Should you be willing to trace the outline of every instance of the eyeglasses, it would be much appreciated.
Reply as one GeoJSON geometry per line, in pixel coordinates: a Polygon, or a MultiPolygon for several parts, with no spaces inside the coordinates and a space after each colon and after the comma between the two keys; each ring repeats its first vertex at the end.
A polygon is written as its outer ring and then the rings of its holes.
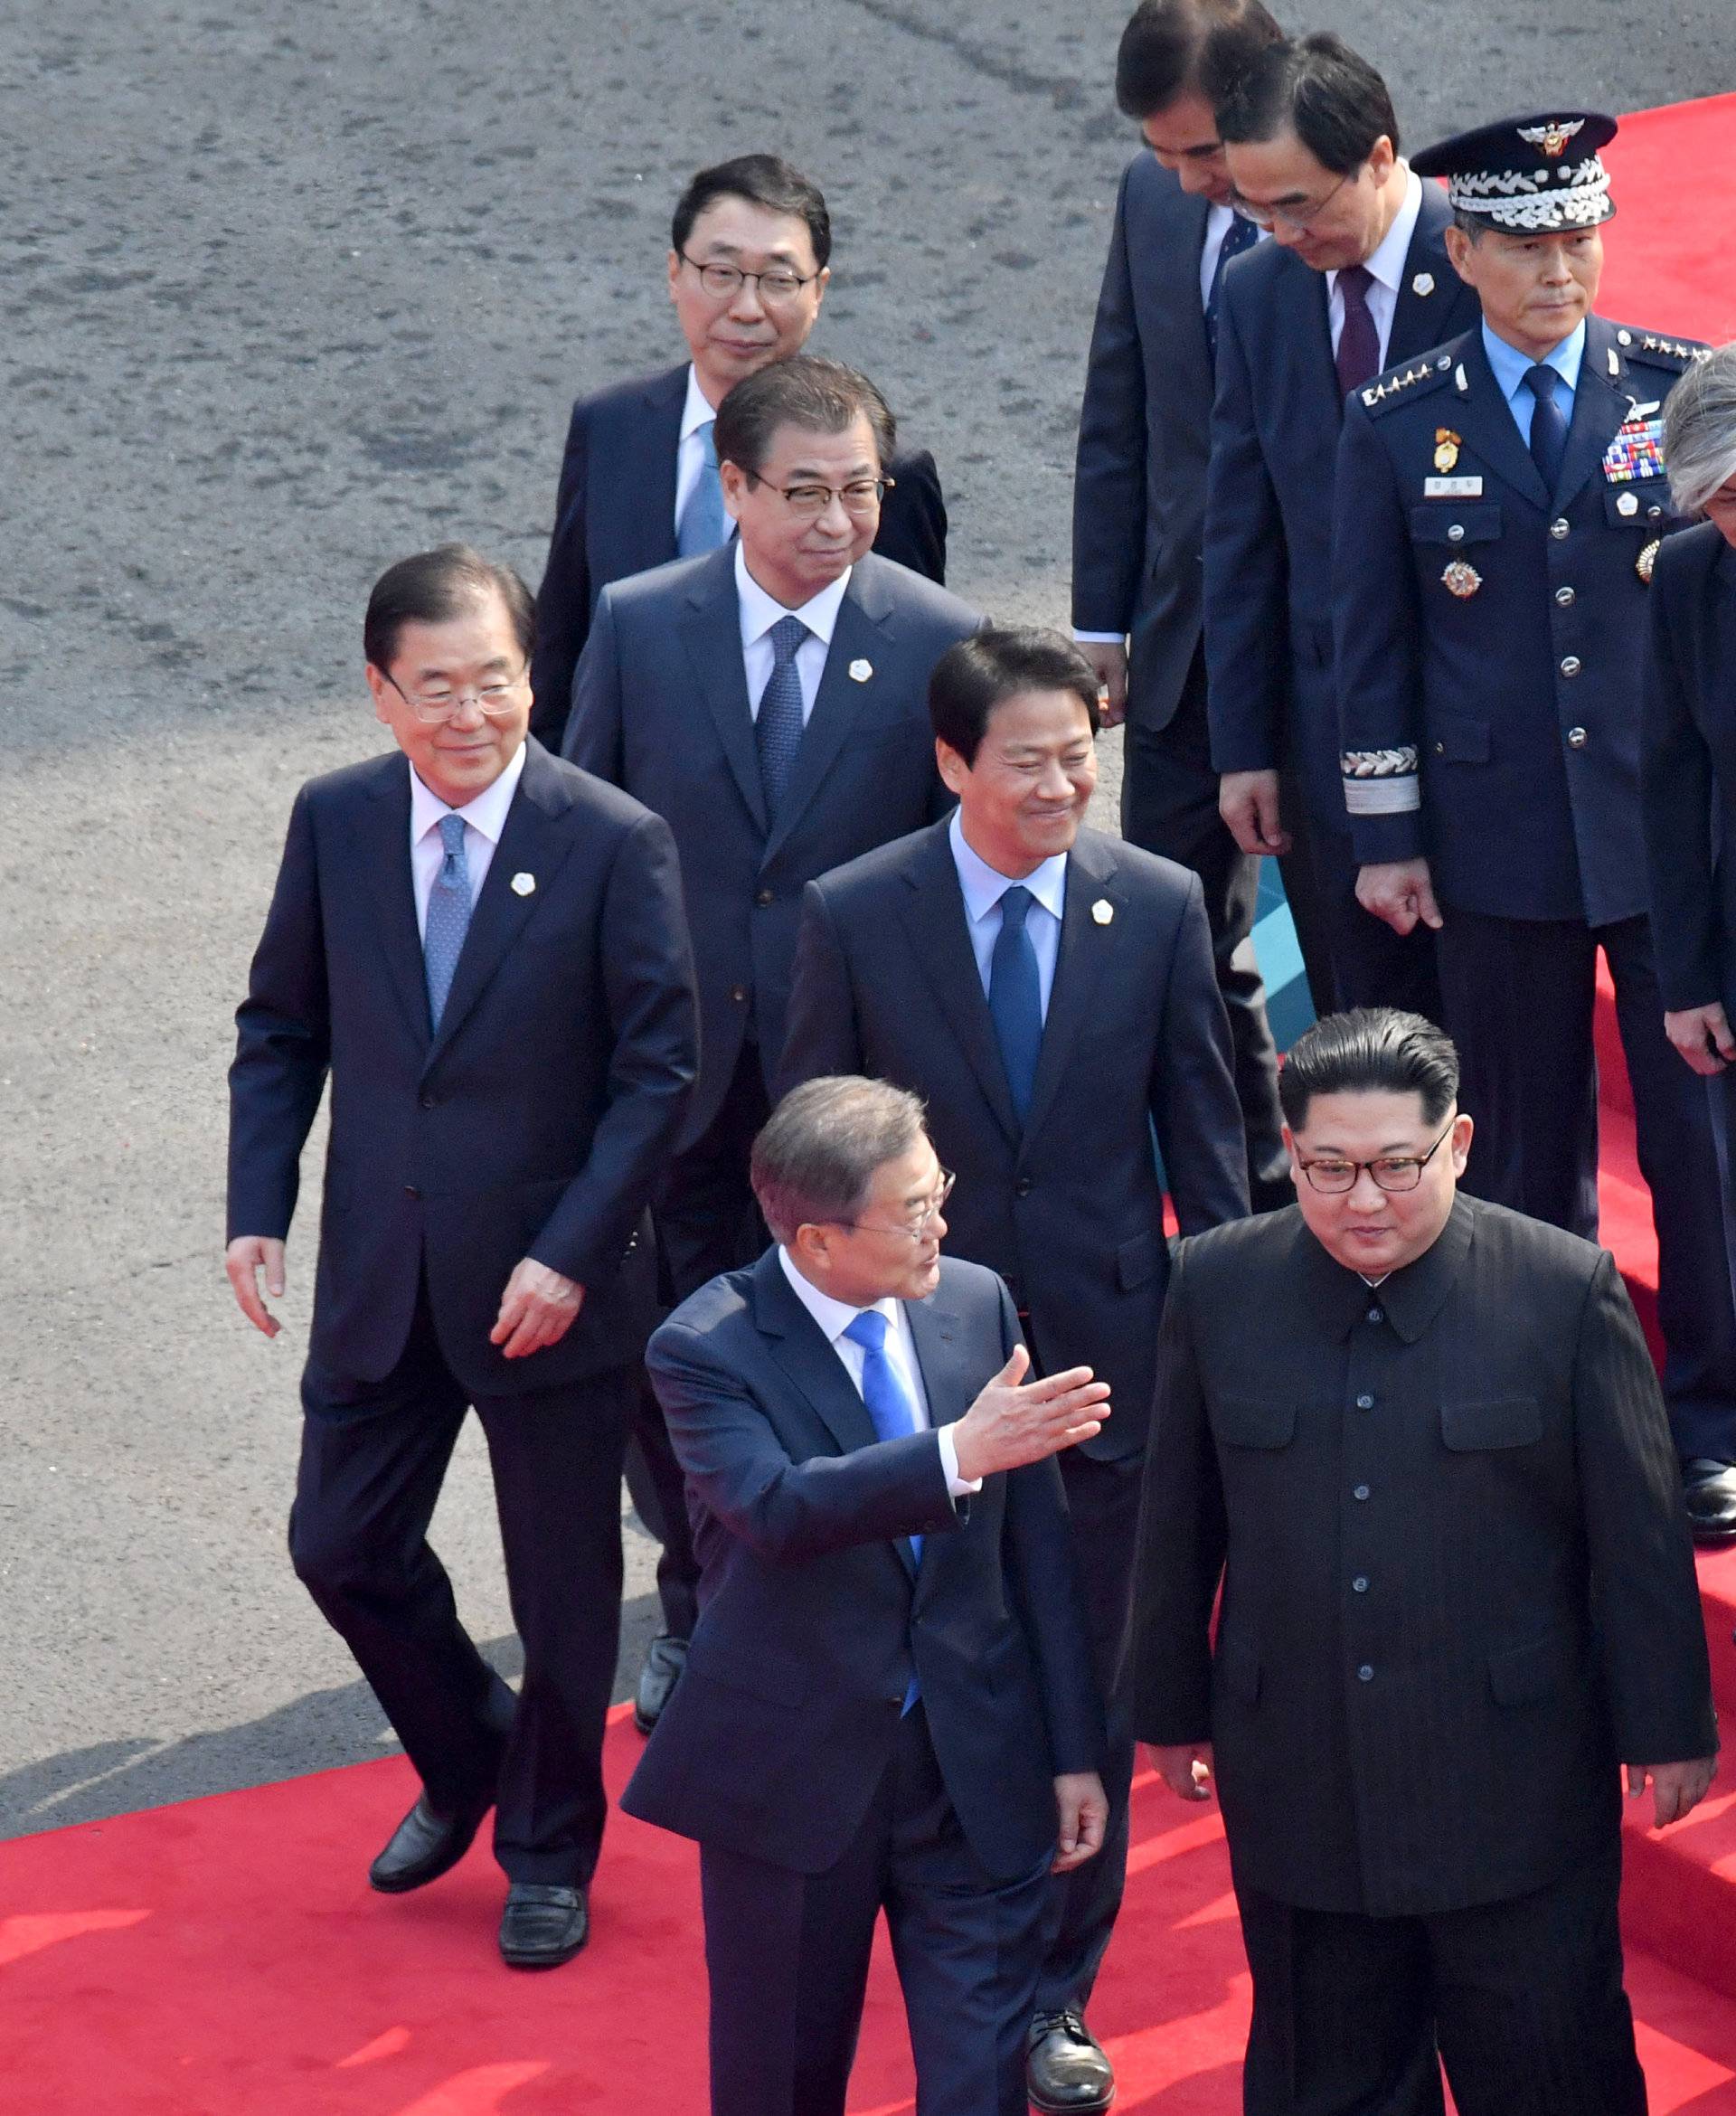
{"type": "Polygon", "coordinates": [[[1314,1190],[1327,1195],[1345,1194],[1354,1189],[1360,1173],[1366,1168],[1379,1189],[1389,1194],[1410,1193],[1419,1187],[1423,1169],[1452,1130],[1456,1118],[1450,1121],[1431,1147],[1421,1157],[1382,1157],[1364,1162],[1328,1158],[1303,1161],[1297,1155],[1298,1163],[1314,1190]]]}
{"type": "Polygon", "coordinates": [[[795,302],[805,287],[814,281],[819,274],[802,276],[786,268],[773,268],[760,273],[748,272],[731,265],[717,262],[702,263],[680,250],[679,257],[695,271],[706,294],[718,300],[732,300],[746,281],[753,281],[760,302],[774,307],[795,302]]]}
{"type": "Polygon", "coordinates": [[[1278,222],[1297,232],[1305,232],[1318,222],[1335,195],[1359,172],[1354,169],[1344,173],[1321,201],[1298,212],[1295,209],[1257,206],[1237,194],[1232,196],[1231,203],[1237,215],[1270,232],[1278,222]]]}
{"type": "Polygon", "coordinates": [[[892,1224],[839,1221],[832,1223],[857,1231],[901,1234],[918,1242],[926,1238],[953,1191],[958,1177],[951,1172],[941,1169],[939,1187],[929,1204],[914,1221],[892,1224]]]}
{"type": "MultiPolygon", "coordinates": [[[[861,519],[876,514],[885,493],[896,482],[888,477],[872,480],[859,480],[836,489],[825,485],[802,483],[784,487],[770,486],[779,493],[792,513],[801,519],[815,519],[824,513],[835,497],[840,501],[847,514],[861,519]]],[[[769,482],[749,470],[743,473],[756,486],[769,482]]]]}
{"type": "Polygon", "coordinates": [[[473,700],[486,717],[492,719],[504,718],[514,709],[518,691],[528,675],[528,664],[515,677],[506,680],[494,679],[467,690],[433,694],[410,694],[385,672],[381,672],[423,724],[434,725],[451,720],[463,706],[473,700]]]}

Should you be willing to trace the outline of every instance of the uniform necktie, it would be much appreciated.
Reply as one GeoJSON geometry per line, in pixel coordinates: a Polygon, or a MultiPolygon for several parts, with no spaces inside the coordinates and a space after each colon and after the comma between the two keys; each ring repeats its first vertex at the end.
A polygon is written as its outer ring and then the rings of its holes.
{"type": "Polygon", "coordinates": [[[804,733],[803,695],[795,655],[809,635],[807,627],[795,616],[785,616],[769,628],[774,654],[774,666],[760,698],[755,729],[760,767],[769,817],[774,818],[793,774],[804,733]]]}
{"type": "Polygon", "coordinates": [[[1344,298],[1344,320],[1335,356],[1337,380],[1341,397],[1364,386],[1381,369],[1379,334],[1366,298],[1373,279],[1365,265],[1357,264],[1338,270],[1336,285],[1344,298]]]}
{"type": "Polygon", "coordinates": [[[439,819],[439,828],[445,855],[430,890],[425,919],[424,959],[431,1027],[438,1031],[470,921],[472,909],[471,883],[465,846],[466,822],[459,815],[449,813],[439,819]]]}
{"type": "Polygon", "coordinates": [[[989,1008],[1015,1111],[1022,1124],[1030,1108],[1043,1028],[1039,973],[1034,949],[1027,928],[1027,918],[1034,900],[1027,887],[1014,883],[1001,897],[1002,924],[992,952],[988,999],[989,1008]]]}
{"type": "Polygon", "coordinates": [[[703,466],[683,508],[677,528],[677,553],[682,558],[706,553],[720,547],[727,539],[727,519],[723,503],[714,436],[714,421],[708,421],[695,430],[703,445],[703,466]]]}
{"type": "MultiPolygon", "coordinates": [[[[870,1308],[858,1313],[843,1334],[863,1350],[862,1395],[878,1440],[884,1441],[903,1438],[921,1429],[917,1410],[896,1369],[885,1353],[885,1340],[889,1326],[885,1315],[870,1308]]],[[[901,1708],[907,1715],[920,1695],[918,1680],[913,1673],[901,1708]]],[[[924,1538],[912,1533],[907,1539],[920,1563],[924,1538]]]]}
{"type": "Polygon", "coordinates": [[[1216,355],[1219,305],[1223,277],[1229,262],[1255,244],[1259,237],[1259,231],[1255,223],[1239,213],[1232,213],[1230,224],[1221,240],[1205,307],[1205,325],[1210,353],[1214,362],[1216,355]]]}
{"type": "Polygon", "coordinates": [[[1552,496],[1558,480],[1567,437],[1568,426],[1555,396],[1556,371],[1543,364],[1531,366],[1523,378],[1535,398],[1530,433],[1530,450],[1548,493],[1552,496]]]}

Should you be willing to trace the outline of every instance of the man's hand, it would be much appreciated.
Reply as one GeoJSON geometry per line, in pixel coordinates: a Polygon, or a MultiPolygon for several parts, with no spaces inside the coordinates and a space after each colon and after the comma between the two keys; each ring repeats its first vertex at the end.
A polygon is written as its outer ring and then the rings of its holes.
{"type": "Polygon", "coordinates": [[[1654,1827],[1660,1829],[1686,1817],[1705,1795],[1717,1773],[1716,1756],[1683,1762],[1648,1765],[1629,1763],[1625,1766],[1629,1799],[1642,1798],[1648,1777],[1652,1782],[1654,1796],[1654,1827]]]}
{"type": "Polygon", "coordinates": [[[1057,1849],[1051,1871],[1056,1874],[1068,1873],[1097,1855],[1103,1844],[1108,1818],[1108,1800],[1100,1780],[1096,1771],[1057,1775],[1053,1781],[1058,1811],[1057,1849]]]}
{"type": "Polygon", "coordinates": [[[1714,1075],[1722,1072],[1727,1062],[1736,1062],[1736,1044],[1724,1007],[1714,1001],[1707,1006],[1665,1013],[1665,1027],[1669,1041],[1689,1065],[1698,1073],[1714,1075]]]}
{"type": "Polygon", "coordinates": [[[1366,864],[1359,870],[1355,896],[1363,908],[1385,922],[1401,936],[1410,934],[1420,921],[1432,930],[1439,930],[1444,922],[1436,902],[1427,859],[1366,864]]]}
{"type": "Polygon", "coordinates": [[[521,1358],[559,1342],[579,1315],[584,1298],[584,1288],[531,1258],[524,1258],[515,1266],[503,1295],[496,1323],[490,1334],[490,1343],[503,1347],[505,1358],[521,1358]]]}
{"type": "Polygon", "coordinates": [[[1278,774],[1274,769],[1224,773],[1220,779],[1220,816],[1244,854],[1278,855],[1289,853],[1293,840],[1281,825],[1278,774]]]}
{"type": "Polygon", "coordinates": [[[1109,1415],[1109,1385],[1094,1381],[1090,1367],[1078,1367],[1036,1382],[1020,1384],[1031,1364],[1027,1349],[1019,1344],[1000,1373],[988,1384],[952,1430],[959,1478],[966,1482],[1033,1462],[1095,1436],[1109,1415]]]}
{"type": "Polygon", "coordinates": [[[269,1338],[278,1334],[282,1325],[268,1311],[259,1288],[259,1272],[264,1271],[266,1289],[272,1298],[282,1298],[286,1289],[286,1243],[280,1239],[255,1236],[238,1236],[226,1246],[225,1269],[239,1307],[250,1323],[269,1338]]]}
{"type": "Polygon", "coordinates": [[[1124,643],[1117,641],[1080,641],[1076,642],[1078,649],[1093,669],[1100,688],[1099,707],[1103,727],[1119,725],[1125,716],[1127,702],[1127,656],[1124,643]]]}
{"type": "Polygon", "coordinates": [[[1146,1744],[1147,1757],[1173,1792],[1182,1799],[1197,1802],[1210,1800],[1214,1752],[1209,1742],[1168,1745],[1146,1744]]]}

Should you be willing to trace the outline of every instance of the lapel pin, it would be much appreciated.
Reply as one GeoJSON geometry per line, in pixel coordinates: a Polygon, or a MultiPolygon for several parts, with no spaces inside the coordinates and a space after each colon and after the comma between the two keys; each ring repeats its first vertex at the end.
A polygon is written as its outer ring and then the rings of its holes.
{"type": "Polygon", "coordinates": [[[1436,284],[1433,275],[1427,271],[1420,271],[1414,276],[1411,283],[1412,290],[1419,297],[1426,298],[1433,293],[1436,284]]]}
{"type": "Polygon", "coordinates": [[[1091,904],[1091,917],[1099,926],[1107,926],[1111,923],[1114,916],[1114,908],[1111,902],[1106,899],[1099,898],[1091,904]]]}
{"type": "Polygon", "coordinates": [[[526,897],[533,893],[536,887],[536,879],[532,873],[520,871],[511,877],[510,886],[514,893],[521,897],[526,897]]]}
{"type": "Polygon", "coordinates": [[[847,673],[851,679],[859,684],[864,684],[872,678],[873,671],[872,663],[864,658],[857,658],[849,663],[847,673]]]}

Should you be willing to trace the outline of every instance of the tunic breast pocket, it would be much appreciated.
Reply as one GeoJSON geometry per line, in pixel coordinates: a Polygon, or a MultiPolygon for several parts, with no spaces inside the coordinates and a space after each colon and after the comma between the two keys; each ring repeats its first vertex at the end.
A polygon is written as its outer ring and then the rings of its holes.
{"type": "Polygon", "coordinates": [[[1458,501],[1435,501],[1410,508],[1410,532],[1413,543],[1423,545],[1445,545],[1456,548],[1495,542],[1504,534],[1502,511],[1498,503],[1465,504],[1458,501]]]}
{"type": "Polygon", "coordinates": [[[1293,1401],[1224,1396],[1220,1398],[1212,1412],[1212,1423],[1217,1440],[1225,1446],[1265,1450],[1286,1449],[1293,1441],[1297,1411],[1293,1401]]]}
{"type": "Polygon", "coordinates": [[[1664,478],[1606,481],[1603,495],[1606,523],[1610,526],[1635,530],[1656,537],[1672,524],[1668,482],[1664,478]]]}
{"type": "Polygon", "coordinates": [[[1543,1438],[1543,1407],[1535,1397],[1513,1396],[1443,1403],[1439,1412],[1444,1446],[1457,1453],[1519,1448],[1535,1443],[1543,1438]]]}

